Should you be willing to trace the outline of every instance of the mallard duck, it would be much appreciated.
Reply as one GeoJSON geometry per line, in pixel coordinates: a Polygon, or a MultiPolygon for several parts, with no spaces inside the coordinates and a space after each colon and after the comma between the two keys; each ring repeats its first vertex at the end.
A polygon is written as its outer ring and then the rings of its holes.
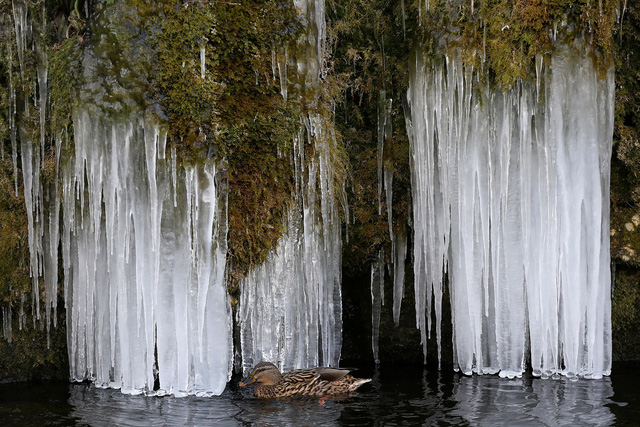
{"type": "Polygon", "coordinates": [[[350,369],[340,368],[321,367],[295,370],[282,374],[274,364],[269,362],[259,362],[248,377],[238,384],[242,387],[257,382],[254,391],[255,396],[261,398],[302,397],[321,397],[350,394],[363,384],[368,383],[372,379],[359,379],[349,375],[350,369]]]}

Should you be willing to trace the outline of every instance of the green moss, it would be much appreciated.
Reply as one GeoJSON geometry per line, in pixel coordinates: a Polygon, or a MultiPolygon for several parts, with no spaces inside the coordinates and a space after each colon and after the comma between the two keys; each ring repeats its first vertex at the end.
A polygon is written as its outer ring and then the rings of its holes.
{"type": "Polygon", "coordinates": [[[640,8],[634,4],[628,4],[621,16],[614,39],[616,55],[616,92],[614,146],[612,164],[611,207],[611,252],[613,261],[627,269],[640,269],[640,95],[640,48],[640,8]]]}
{"type": "Polygon", "coordinates": [[[27,220],[22,193],[16,196],[14,190],[13,167],[8,157],[0,163],[0,240],[2,244],[0,248],[0,303],[9,304],[12,299],[12,291],[18,294],[30,292],[31,286],[31,281],[29,277],[27,230],[27,220]]]}
{"type": "Polygon", "coordinates": [[[52,327],[49,333],[40,326],[41,322],[34,324],[30,305],[27,301],[23,307],[25,315],[24,322],[21,330],[18,318],[20,307],[20,303],[12,305],[12,337],[11,341],[0,339],[0,382],[10,382],[49,379],[68,379],[69,373],[66,341],[65,312],[60,300],[57,321],[57,327],[52,327]]]}
{"type": "Polygon", "coordinates": [[[169,143],[176,148],[182,162],[194,163],[210,157],[226,159],[228,167],[229,193],[229,250],[228,255],[232,281],[231,288],[235,293],[235,282],[253,266],[261,263],[275,246],[283,231],[283,217],[290,202],[293,188],[292,142],[300,127],[300,106],[295,100],[287,102],[281,97],[279,80],[273,77],[272,52],[280,56],[286,47],[293,48],[301,34],[299,18],[291,1],[249,0],[237,6],[211,3],[203,4],[194,3],[185,8],[177,1],[165,1],[146,27],[154,54],[149,78],[151,101],[158,106],[157,111],[168,121],[169,143]],[[201,67],[201,48],[205,53],[205,75],[203,79],[201,67]]]}
{"type": "Polygon", "coordinates": [[[78,107],[78,92],[80,85],[81,68],[80,55],[81,51],[76,39],[69,38],[51,47],[49,55],[49,91],[51,112],[50,125],[52,135],[57,136],[63,131],[72,129],[72,112],[78,107]]]}
{"type": "Polygon", "coordinates": [[[637,335],[640,330],[640,275],[637,270],[621,269],[617,269],[615,276],[615,281],[612,292],[612,320],[613,352],[614,360],[637,360],[640,353],[640,337],[637,335]]]}
{"type": "Polygon", "coordinates": [[[472,2],[431,1],[429,10],[423,10],[425,2],[413,1],[412,9],[414,14],[419,14],[425,49],[433,54],[459,50],[464,62],[478,71],[481,78],[489,77],[490,81],[504,88],[509,88],[517,78],[531,78],[535,76],[535,55],[549,55],[560,45],[573,45],[577,40],[591,51],[597,67],[603,77],[614,61],[612,39],[618,1],[610,0],[596,2],[585,0],[487,0],[472,2]]]}

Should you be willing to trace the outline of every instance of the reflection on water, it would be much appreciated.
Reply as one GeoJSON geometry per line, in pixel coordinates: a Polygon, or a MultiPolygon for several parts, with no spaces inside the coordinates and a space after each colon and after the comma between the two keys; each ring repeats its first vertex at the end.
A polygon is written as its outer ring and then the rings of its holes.
{"type": "Polygon", "coordinates": [[[81,424],[97,426],[117,426],[182,425],[214,425],[230,420],[239,412],[239,408],[228,398],[200,398],[196,397],[182,398],[168,397],[164,398],[124,395],[119,390],[93,388],[95,387],[83,384],[70,386],[69,402],[73,408],[71,415],[81,424]]]}
{"type": "Polygon", "coordinates": [[[453,399],[457,402],[457,406],[451,413],[459,416],[473,424],[492,425],[508,424],[513,425],[544,425],[548,426],[561,425],[595,425],[599,426],[614,425],[615,417],[606,405],[611,402],[613,391],[610,378],[591,381],[587,380],[571,381],[564,378],[556,380],[545,380],[528,377],[507,381],[495,376],[473,376],[471,377],[460,377],[454,388],[453,399]]]}
{"type": "Polygon", "coordinates": [[[316,399],[263,401],[253,397],[250,389],[235,387],[236,378],[221,396],[210,398],[188,397],[184,398],[131,396],[112,390],[99,389],[87,384],[0,385],[0,425],[29,425],[154,426],[158,425],[227,426],[246,425],[281,426],[450,425],[563,425],[636,425],[640,417],[640,394],[635,388],[640,364],[615,368],[611,377],[600,380],[544,380],[528,376],[515,380],[502,379],[496,376],[464,376],[448,372],[433,372],[417,367],[385,366],[381,368],[365,367],[358,372],[358,376],[373,378],[372,383],[361,388],[362,392],[356,396],[336,401],[328,400],[322,404],[316,399]]]}

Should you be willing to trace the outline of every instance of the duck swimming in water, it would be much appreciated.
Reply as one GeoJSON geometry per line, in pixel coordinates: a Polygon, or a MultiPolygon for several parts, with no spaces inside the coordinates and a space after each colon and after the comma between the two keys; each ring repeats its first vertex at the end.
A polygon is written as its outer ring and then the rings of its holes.
{"type": "Polygon", "coordinates": [[[281,374],[277,367],[269,362],[259,362],[248,377],[238,384],[242,387],[257,382],[254,391],[255,396],[261,398],[302,397],[316,397],[320,398],[328,396],[345,395],[355,391],[360,386],[371,381],[371,379],[359,379],[348,374],[352,369],[321,367],[295,370],[281,374]]]}

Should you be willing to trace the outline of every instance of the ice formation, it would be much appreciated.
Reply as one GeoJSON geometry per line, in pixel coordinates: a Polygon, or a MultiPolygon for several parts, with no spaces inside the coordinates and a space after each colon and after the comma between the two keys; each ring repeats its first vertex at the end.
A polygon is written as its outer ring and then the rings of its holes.
{"type": "Polygon", "coordinates": [[[178,167],[173,149],[169,159],[165,154],[166,136],[159,127],[135,115],[124,121],[113,121],[87,109],[78,111],[74,118],[74,147],[67,146],[62,171],[63,228],[61,237],[64,267],[70,372],[72,380],[92,380],[97,386],[119,388],[125,393],[172,394],[179,396],[221,394],[229,378],[232,362],[231,317],[225,282],[226,232],[226,190],[217,165],[212,160],[198,166],[178,167]],[[153,391],[156,380],[160,390],[153,391]]]}
{"type": "MultiPolygon", "coordinates": [[[[339,196],[334,188],[332,156],[336,138],[319,112],[312,108],[305,114],[299,135],[294,140],[295,193],[293,202],[289,209],[286,231],[275,250],[263,265],[255,269],[240,283],[241,295],[237,315],[240,332],[243,372],[248,372],[260,361],[271,361],[284,370],[321,365],[338,366],[342,342],[341,267],[342,235],[337,201],[339,196]]],[[[298,55],[281,54],[278,63],[282,97],[287,100],[289,83],[286,71],[289,60],[295,57],[296,77],[304,80],[305,89],[316,88],[321,77],[325,34],[324,1],[296,0],[295,4],[301,15],[307,18],[307,37],[298,50],[298,55]]],[[[275,52],[273,71],[275,76],[275,52]]]]}
{"type": "Polygon", "coordinates": [[[282,237],[277,248],[263,265],[253,270],[240,284],[241,294],[238,312],[238,323],[240,330],[243,372],[249,371],[260,361],[271,361],[281,369],[287,370],[319,365],[338,366],[342,342],[341,267],[342,236],[338,208],[331,184],[330,155],[328,148],[320,142],[324,137],[319,133],[325,131],[321,121],[309,120],[295,141],[296,192],[293,204],[289,210],[286,235],[282,237]],[[304,145],[313,143],[318,151],[315,158],[304,160],[304,145]]]}
{"type": "MultiPolygon", "coordinates": [[[[25,56],[30,50],[35,52],[36,64],[36,81],[33,88],[33,96],[25,98],[20,104],[17,100],[17,92],[26,88],[15,88],[12,73],[9,73],[9,98],[8,125],[11,145],[15,192],[18,195],[18,158],[21,162],[23,184],[28,224],[29,262],[32,283],[32,300],[33,322],[41,320],[40,277],[44,277],[45,293],[45,325],[49,333],[51,318],[55,318],[57,298],[53,297],[57,290],[57,269],[47,267],[57,266],[58,228],[58,190],[56,185],[44,186],[40,181],[40,174],[45,151],[46,106],[48,101],[48,60],[45,49],[41,48],[39,38],[35,36],[39,28],[33,28],[26,3],[16,0],[12,5],[13,29],[3,28],[4,33],[13,30],[20,72],[24,78],[25,68],[25,56]],[[34,135],[17,120],[18,115],[25,119],[37,114],[39,119],[39,140],[34,140],[34,135]],[[51,210],[43,201],[51,199],[51,210]]],[[[18,324],[22,330],[24,318],[23,302],[22,298],[18,324]]],[[[8,53],[9,67],[13,65],[13,55],[10,49],[8,53]]],[[[6,321],[12,320],[10,315],[6,321]]]]}
{"type": "MultiPolygon", "coordinates": [[[[210,160],[199,166],[178,168],[175,152],[166,156],[166,136],[159,126],[142,117],[142,113],[124,113],[118,120],[103,112],[98,82],[120,89],[112,80],[105,79],[90,46],[85,47],[85,76],[90,83],[91,103],[82,102],[73,113],[73,140],[65,132],[45,140],[46,109],[48,93],[47,54],[40,46],[24,2],[14,1],[12,7],[18,61],[23,74],[25,53],[31,48],[37,60],[34,95],[17,104],[14,83],[10,76],[9,126],[15,171],[19,153],[27,214],[31,274],[33,281],[33,321],[42,320],[40,294],[44,283],[46,328],[56,319],[59,247],[62,252],[70,373],[71,380],[92,380],[97,386],[119,388],[126,393],[213,395],[221,393],[229,379],[232,363],[231,314],[225,283],[226,233],[226,184],[223,167],[210,160]],[[39,175],[49,145],[55,152],[55,177],[45,186],[39,175]],[[37,116],[40,124],[39,138],[34,137],[15,117],[37,116]]],[[[2,306],[3,336],[11,340],[11,308],[2,306]]],[[[23,294],[18,315],[20,329],[26,321],[23,294]]],[[[123,92],[124,103],[130,101],[123,92]]]]}
{"type": "MultiPolygon", "coordinates": [[[[455,54],[434,65],[417,52],[410,65],[408,130],[410,135],[413,197],[416,315],[426,351],[426,338],[431,329],[431,309],[435,310],[437,322],[441,323],[443,283],[447,272],[451,297],[455,364],[463,373],[498,373],[509,378],[522,375],[529,351],[534,375],[547,376],[557,375],[595,377],[609,374],[611,366],[609,219],[609,184],[614,98],[613,70],[609,70],[605,79],[599,79],[589,56],[567,49],[554,54],[545,67],[538,58],[536,82],[516,81],[512,88],[501,93],[477,82],[471,69],[463,67],[455,54]]],[[[441,325],[436,325],[439,346],[441,325]]]]}
{"type": "Polygon", "coordinates": [[[385,262],[384,255],[384,251],[381,249],[378,253],[376,261],[372,263],[371,270],[371,286],[372,308],[372,349],[374,361],[376,364],[380,364],[379,355],[379,340],[381,313],[382,307],[384,303],[385,262]]]}
{"type": "MultiPolygon", "coordinates": [[[[395,324],[398,325],[404,288],[405,265],[406,255],[406,227],[403,222],[398,225],[399,230],[394,231],[393,212],[393,155],[389,152],[392,148],[393,140],[393,131],[391,114],[392,104],[392,99],[388,98],[385,90],[380,90],[378,106],[378,151],[377,155],[378,167],[378,213],[382,216],[382,195],[384,190],[389,237],[391,242],[391,261],[389,265],[392,269],[393,281],[393,315],[395,324]]],[[[375,349],[373,359],[377,358],[375,349]]],[[[381,278],[384,280],[384,270],[381,278]]]]}
{"type": "Polygon", "coordinates": [[[393,265],[394,266],[393,273],[393,317],[395,325],[398,326],[400,321],[400,315],[402,300],[404,296],[405,265],[407,252],[407,234],[406,227],[403,223],[395,234],[395,238],[392,245],[393,265]]]}

